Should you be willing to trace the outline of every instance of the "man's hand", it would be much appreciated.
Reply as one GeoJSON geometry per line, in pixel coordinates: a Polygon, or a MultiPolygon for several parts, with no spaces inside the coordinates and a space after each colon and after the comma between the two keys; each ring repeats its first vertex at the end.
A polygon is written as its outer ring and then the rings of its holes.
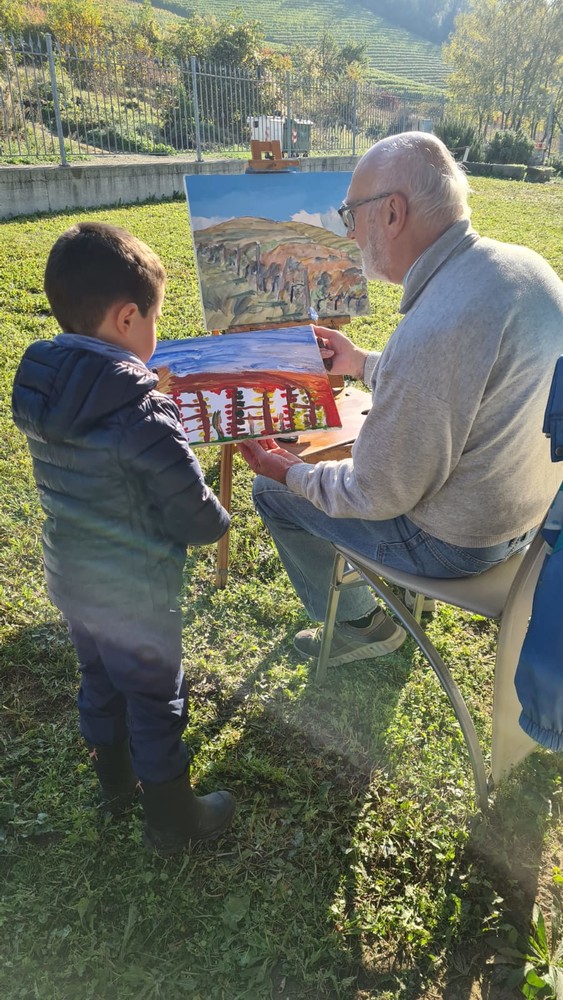
{"type": "Polygon", "coordinates": [[[274,439],[263,439],[259,440],[249,439],[237,444],[237,450],[253,471],[285,485],[287,472],[291,465],[302,463],[302,459],[279,447],[274,439]]]}
{"type": "Polygon", "coordinates": [[[319,326],[313,326],[323,360],[331,362],[329,370],[332,374],[347,375],[356,379],[363,380],[365,364],[368,352],[356,347],[351,340],[339,331],[319,326]]]}

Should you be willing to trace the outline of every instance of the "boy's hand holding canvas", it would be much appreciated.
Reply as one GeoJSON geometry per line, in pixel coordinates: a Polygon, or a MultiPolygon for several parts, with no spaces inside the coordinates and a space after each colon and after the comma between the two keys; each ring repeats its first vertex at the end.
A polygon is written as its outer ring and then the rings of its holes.
{"type": "Polygon", "coordinates": [[[178,601],[187,544],[211,544],[228,529],[229,516],[206,484],[183,428],[176,403],[157,390],[157,377],[145,365],[154,351],[166,277],[158,256],[126,231],[96,223],[80,223],[63,234],[52,248],[46,267],[45,291],[62,332],[52,340],[32,343],[20,363],[13,389],[13,419],[27,437],[45,520],[43,531],[44,570],[50,596],[66,618],[80,664],[81,680],[78,702],[81,731],[100,782],[104,803],[114,814],[129,806],[139,785],[145,816],[145,843],[164,853],[174,853],[193,841],[213,839],[230,825],[235,801],[227,791],[197,798],[191,790],[186,748],[182,738],[187,722],[187,689],[181,663],[181,617],[178,601]]]}

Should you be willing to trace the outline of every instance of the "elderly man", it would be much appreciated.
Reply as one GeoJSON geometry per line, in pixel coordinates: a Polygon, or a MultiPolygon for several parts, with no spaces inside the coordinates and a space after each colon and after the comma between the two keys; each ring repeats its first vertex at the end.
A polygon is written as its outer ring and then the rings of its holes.
{"type": "MultiPolygon", "coordinates": [[[[468,180],[439,139],[426,133],[410,132],[380,140],[360,159],[340,213],[350,237],[358,242],[366,277],[403,285],[400,322],[382,353],[362,351],[340,332],[316,327],[326,357],[332,357],[332,371],[361,379],[372,388],[372,406],[349,459],[306,464],[271,441],[241,443],[240,452],[257,475],[253,492],[257,510],[270,531],[287,572],[311,619],[323,618],[334,552],[331,542],[341,543],[379,562],[414,574],[450,578],[479,573],[510,556],[531,539],[560,482],[560,470],[550,462],[549,447],[540,430],[554,364],[563,349],[563,284],[543,258],[531,250],[483,238],[469,225],[468,180]]],[[[400,647],[405,631],[376,606],[368,587],[342,593],[330,662],[337,664],[383,655],[400,647]]],[[[298,632],[294,645],[305,657],[319,654],[320,628],[298,632]]]]}

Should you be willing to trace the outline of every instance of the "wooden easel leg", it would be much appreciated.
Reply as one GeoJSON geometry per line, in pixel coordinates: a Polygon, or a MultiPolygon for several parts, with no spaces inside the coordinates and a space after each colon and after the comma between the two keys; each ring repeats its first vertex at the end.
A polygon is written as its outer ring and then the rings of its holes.
{"type": "MultiPolygon", "coordinates": [[[[231,507],[232,483],[232,473],[234,446],[229,444],[221,447],[219,482],[219,500],[223,507],[229,512],[231,507]]],[[[216,576],[215,581],[216,585],[220,590],[227,585],[229,557],[229,541],[230,531],[227,531],[218,542],[217,551],[216,576]]]]}

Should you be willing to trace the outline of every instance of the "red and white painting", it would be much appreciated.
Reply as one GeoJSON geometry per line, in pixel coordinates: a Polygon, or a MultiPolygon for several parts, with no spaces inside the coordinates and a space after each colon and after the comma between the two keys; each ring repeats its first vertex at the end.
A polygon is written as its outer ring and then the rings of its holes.
{"type": "Polygon", "coordinates": [[[179,407],[183,426],[191,445],[231,443],[246,438],[270,437],[342,426],[331,387],[311,326],[283,328],[161,342],[148,365],[158,372],[160,390],[170,396],[179,407]]]}

